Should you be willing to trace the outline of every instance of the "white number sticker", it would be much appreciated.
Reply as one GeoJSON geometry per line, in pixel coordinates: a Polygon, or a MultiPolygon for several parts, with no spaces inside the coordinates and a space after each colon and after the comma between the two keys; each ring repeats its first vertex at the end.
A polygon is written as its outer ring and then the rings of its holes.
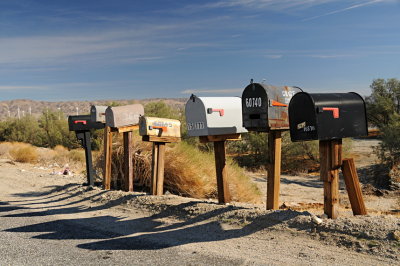
{"type": "Polygon", "coordinates": [[[195,122],[191,123],[187,123],[187,130],[200,130],[205,128],[204,122],[195,122]]]}
{"type": "Polygon", "coordinates": [[[259,98],[245,98],[246,107],[250,108],[253,107],[261,107],[262,105],[262,101],[261,97],[257,97],[259,98]]]}

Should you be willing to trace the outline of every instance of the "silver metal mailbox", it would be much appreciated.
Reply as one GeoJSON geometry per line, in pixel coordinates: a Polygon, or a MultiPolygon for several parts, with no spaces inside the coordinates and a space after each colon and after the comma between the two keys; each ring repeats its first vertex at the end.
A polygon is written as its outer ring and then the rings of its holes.
{"type": "Polygon", "coordinates": [[[139,123],[139,118],[144,115],[144,107],[140,104],[134,104],[132,105],[121,106],[115,107],[108,107],[106,110],[106,124],[107,126],[116,128],[133,125],[138,125],[139,123]]]}
{"type": "Polygon", "coordinates": [[[243,133],[248,131],[242,126],[242,106],[240,97],[199,97],[192,95],[186,104],[185,109],[187,128],[189,136],[210,136],[243,133]]]}
{"type": "Polygon", "coordinates": [[[288,106],[291,98],[297,93],[303,91],[297,87],[289,87],[287,86],[279,87],[261,83],[255,83],[251,82],[244,90],[242,96],[243,120],[243,125],[247,130],[252,131],[267,132],[271,130],[285,130],[289,129],[288,106]]]}
{"type": "Polygon", "coordinates": [[[105,123],[106,121],[106,119],[105,112],[108,106],[92,105],[90,110],[91,120],[92,122],[96,122],[105,123]]]}
{"type": "Polygon", "coordinates": [[[142,116],[139,120],[139,134],[142,136],[147,136],[170,137],[176,137],[181,138],[181,129],[180,131],[181,122],[178,120],[162,118],[152,117],[148,117],[142,116]]]}

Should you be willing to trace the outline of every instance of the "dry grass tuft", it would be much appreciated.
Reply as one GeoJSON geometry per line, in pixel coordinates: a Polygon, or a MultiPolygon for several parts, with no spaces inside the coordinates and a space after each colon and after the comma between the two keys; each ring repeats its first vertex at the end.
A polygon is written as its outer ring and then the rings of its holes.
{"type": "Polygon", "coordinates": [[[37,149],[33,146],[29,144],[23,143],[12,143],[12,147],[9,152],[11,156],[15,161],[23,163],[34,163],[38,161],[38,154],[37,149]]]}
{"type": "MultiPolygon", "coordinates": [[[[206,199],[207,198],[217,198],[217,193],[214,154],[202,152],[196,148],[184,142],[176,144],[167,144],[165,159],[165,171],[164,190],[175,194],[189,197],[206,199]]],[[[243,169],[231,160],[227,160],[229,181],[229,184],[232,200],[242,202],[261,203],[261,194],[258,188],[244,173],[243,169]]],[[[140,137],[134,136],[132,147],[134,153],[133,160],[135,175],[135,185],[149,188],[151,176],[152,144],[141,141],[140,137]]],[[[113,189],[117,189],[121,188],[121,182],[123,175],[123,150],[121,145],[117,145],[113,148],[112,167],[112,185],[113,189]]],[[[103,163],[103,154],[97,162],[97,168],[102,167],[103,163]]]]}

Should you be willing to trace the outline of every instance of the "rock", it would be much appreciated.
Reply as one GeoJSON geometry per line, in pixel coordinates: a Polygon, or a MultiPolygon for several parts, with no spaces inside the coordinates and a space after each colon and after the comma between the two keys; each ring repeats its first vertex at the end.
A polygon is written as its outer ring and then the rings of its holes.
{"type": "Polygon", "coordinates": [[[321,219],[328,219],[328,215],[324,214],[322,214],[321,217],[321,219]]]}
{"type": "Polygon", "coordinates": [[[314,215],[312,215],[311,218],[312,222],[316,224],[320,224],[324,221],[322,219],[314,215]]]}
{"type": "Polygon", "coordinates": [[[394,238],[396,241],[400,241],[400,231],[397,230],[393,232],[392,233],[393,240],[394,238]]]}

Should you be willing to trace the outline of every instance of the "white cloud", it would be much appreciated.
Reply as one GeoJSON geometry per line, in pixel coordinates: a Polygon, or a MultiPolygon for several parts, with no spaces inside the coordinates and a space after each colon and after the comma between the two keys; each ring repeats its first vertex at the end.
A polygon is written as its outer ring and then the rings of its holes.
{"type": "Polygon", "coordinates": [[[7,91],[24,90],[42,90],[49,89],[45,86],[0,86],[0,90],[3,91],[7,91]]]}

